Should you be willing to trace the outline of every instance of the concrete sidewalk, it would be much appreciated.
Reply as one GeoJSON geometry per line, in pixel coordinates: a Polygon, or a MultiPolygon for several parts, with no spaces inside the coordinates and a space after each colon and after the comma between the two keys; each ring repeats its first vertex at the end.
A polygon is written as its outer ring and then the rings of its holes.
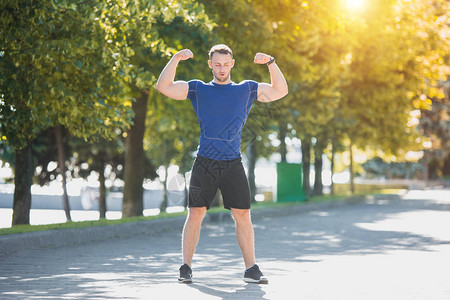
{"type": "MultiPolygon", "coordinates": [[[[20,234],[0,236],[0,255],[9,254],[30,249],[47,248],[51,247],[72,246],[92,242],[100,241],[117,238],[125,238],[143,234],[148,235],[174,230],[181,231],[186,217],[182,216],[180,217],[172,217],[165,219],[152,220],[105,226],[75,229],[66,229],[24,233],[20,234]]],[[[378,196],[371,196],[367,197],[353,197],[332,201],[317,203],[305,203],[286,207],[266,208],[256,209],[252,211],[252,219],[256,220],[260,218],[271,216],[282,216],[320,209],[335,207],[355,203],[371,197],[380,197],[378,196]]],[[[223,213],[208,213],[203,223],[214,223],[227,221],[231,221],[231,216],[229,212],[223,213]]],[[[397,198],[397,195],[390,195],[385,197],[397,198]]]]}
{"type": "Polygon", "coordinates": [[[0,299],[313,299],[365,299],[450,299],[450,232],[445,229],[450,228],[450,190],[409,192],[402,200],[383,197],[370,198],[350,205],[325,205],[298,211],[290,209],[270,214],[268,210],[264,213],[254,212],[257,262],[269,280],[269,285],[246,284],[242,280],[244,265],[236,242],[233,223],[226,220],[216,223],[209,221],[204,226],[193,264],[194,283],[190,285],[177,284],[178,269],[181,263],[179,230],[162,231],[94,242],[51,248],[25,250],[0,257],[0,299]]]}

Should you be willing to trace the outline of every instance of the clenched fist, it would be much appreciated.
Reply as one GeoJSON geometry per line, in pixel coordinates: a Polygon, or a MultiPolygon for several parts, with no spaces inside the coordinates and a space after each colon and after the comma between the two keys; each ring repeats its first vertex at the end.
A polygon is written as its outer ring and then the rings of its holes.
{"type": "Polygon", "coordinates": [[[272,56],[263,53],[257,52],[254,59],[254,63],[259,64],[266,64],[270,61],[271,57],[272,56]]]}
{"type": "Polygon", "coordinates": [[[193,58],[193,52],[191,50],[187,49],[184,49],[178,52],[174,55],[175,57],[181,60],[186,60],[192,58],[193,58]]]}

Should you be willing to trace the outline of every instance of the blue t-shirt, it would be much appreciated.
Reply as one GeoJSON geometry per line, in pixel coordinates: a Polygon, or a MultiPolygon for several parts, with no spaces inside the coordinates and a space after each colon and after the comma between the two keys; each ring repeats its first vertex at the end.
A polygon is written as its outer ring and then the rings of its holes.
{"type": "Polygon", "coordinates": [[[229,84],[223,85],[212,82],[206,83],[199,80],[191,80],[189,83],[189,89],[188,98],[190,99],[197,116],[201,132],[198,151],[198,155],[217,160],[231,160],[241,157],[240,151],[242,130],[252,106],[253,101],[257,99],[257,94],[258,82],[247,80],[237,84],[233,82],[229,84]]]}

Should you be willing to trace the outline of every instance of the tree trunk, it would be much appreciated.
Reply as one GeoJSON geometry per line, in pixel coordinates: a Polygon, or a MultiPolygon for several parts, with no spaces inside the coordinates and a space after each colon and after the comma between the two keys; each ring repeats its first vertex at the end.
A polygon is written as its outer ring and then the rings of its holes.
{"type": "Polygon", "coordinates": [[[428,185],[428,179],[429,181],[428,175],[428,171],[429,157],[429,150],[425,150],[424,152],[424,156],[422,160],[423,172],[422,177],[421,179],[425,181],[427,187],[428,185]]]}
{"type": "Polygon", "coordinates": [[[70,210],[69,199],[67,191],[67,181],[65,163],[65,158],[63,142],[63,129],[62,125],[57,125],[54,132],[55,134],[56,144],[58,156],[58,162],[60,174],[62,177],[63,199],[63,205],[67,221],[71,221],[70,210]]]}
{"type": "Polygon", "coordinates": [[[303,175],[303,189],[305,193],[306,198],[309,198],[310,192],[310,173],[311,151],[311,139],[307,138],[306,138],[302,140],[301,150],[302,148],[302,153],[303,175]]]}
{"type": "Polygon", "coordinates": [[[335,145],[333,141],[332,145],[331,158],[331,194],[334,195],[335,193],[335,189],[333,179],[334,172],[335,158],[335,145]]]}
{"type": "Polygon", "coordinates": [[[23,149],[15,151],[15,171],[14,182],[15,186],[14,195],[12,225],[27,224],[31,223],[29,218],[31,205],[31,190],[33,171],[31,142],[29,142],[23,149]]]}
{"type": "Polygon", "coordinates": [[[167,189],[168,179],[168,166],[164,166],[165,170],[165,176],[163,184],[163,200],[160,206],[160,211],[161,213],[166,211],[168,206],[168,193],[167,189]]]}
{"type": "Polygon", "coordinates": [[[143,213],[143,177],[144,153],[143,144],[148,98],[148,93],[145,92],[131,105],[135,115],[133,119],[133,124],[127,132],[124,171],[124,190],[122,210],[122,217],[141,216],[143,213]]]}
{"type": "Polygon", "coordinates": [[[314,164],[315,174],[314,189],[313,194],[317,196],[323,194],[322,170],[323,164],[322,156],[324,148],[322,143],[321,143],[318,139],[314,148],[314,164]]]}
{"type": "Polygon", "coordinates": [[[353,157],[353,146],[352,141],[350,141],[350,145],[349,149],[350,153],[350,190],[353,195],[355,193],[354,178],[354,174],[353,157]]]}
{"type": "Polygon", "coordinates": [[[248,168],[248,178],[250,190],[251,200],[251,202],[255,202],[256,189],[255,174],[256,159],[257,153],[256,142],[253,142],[248,144],[247,148],[248,168]]]}
{"type": "Polygon", "coordinates": [[[106,179],[104,174],[105,170],[105,164],[106,163],[102,162],[102,167],[99,173],[99,185],[100,183],[99,191],[100,195],[99,196],[99,209],[100,219],[105,219],[106,217],[106,213],[107,209],[106,204],[106,188],[105,181],[106,179]]]}
{"type": "Polygon", "coordinates": [[[285,140],[287,131],[287,124],[281,121],[280,124],[279,138],[280,140],[280,148],[281,162],[287,162],[287,149],[285,140]]]}

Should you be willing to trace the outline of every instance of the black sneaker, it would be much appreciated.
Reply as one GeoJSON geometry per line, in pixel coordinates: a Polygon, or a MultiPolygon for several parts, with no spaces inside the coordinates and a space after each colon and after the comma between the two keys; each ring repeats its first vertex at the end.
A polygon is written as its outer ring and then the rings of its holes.
{"type": "Polygon", "coordinates": [[[185,264],[181,266],[179,270],[180,270],[180,277],[178,278],[178,282],[181,283],[192,283],[192,271],[190,267],[186,264],[185,264]]]}
{"type": "Polygon", "coordinates": [[[245,271],[244,277],[243,280],[248,283],[267,284],[268,284],[268,280],[264,276],[257,265],[255,264],[254,266],[245,271]]]}

